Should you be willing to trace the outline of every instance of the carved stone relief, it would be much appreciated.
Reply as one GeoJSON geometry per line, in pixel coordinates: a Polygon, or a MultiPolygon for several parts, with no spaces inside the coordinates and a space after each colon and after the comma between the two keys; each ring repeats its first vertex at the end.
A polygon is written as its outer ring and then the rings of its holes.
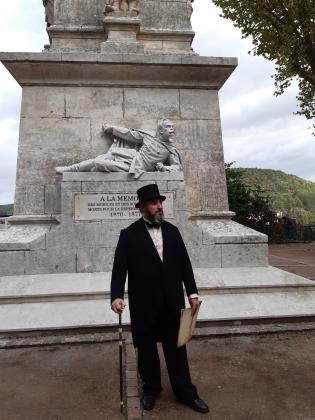
{"type": "Polygon", "coordinates": [[[129,16],[134,17],[138,16],[139,12],[139,0],[106,0],[106,2],[104,12],[105,16],[111,15],[116,16],[114,15],[123,16],[129,16]]]}

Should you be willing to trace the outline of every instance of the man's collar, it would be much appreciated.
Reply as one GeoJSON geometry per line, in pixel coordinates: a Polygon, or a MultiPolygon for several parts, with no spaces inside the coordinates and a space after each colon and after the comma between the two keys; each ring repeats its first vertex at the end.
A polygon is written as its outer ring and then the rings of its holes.
{"type": "Polygon", "coordinates": [[[155,228],[160,228],[161,226],[161,224],[155,223],[153,223],[147,219],[143,216],[142,215],[145,225],[146,225],[148,229],[155,228]]]}

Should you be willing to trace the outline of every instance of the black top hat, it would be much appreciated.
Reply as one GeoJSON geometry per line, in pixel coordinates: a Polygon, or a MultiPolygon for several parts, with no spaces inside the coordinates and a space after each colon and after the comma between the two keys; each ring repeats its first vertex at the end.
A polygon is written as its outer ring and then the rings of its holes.
{"type": "Polygon", "coordinates": [[[149,184],[137,190],[138,199],[138,203],[136,203],[135,207],[138,208],[142,204],[148,201],[156,199],[161,199],[159,200],[163,201],[167,198],[165,196],[161,195],[160,194],[157,184],[149,184]]]}

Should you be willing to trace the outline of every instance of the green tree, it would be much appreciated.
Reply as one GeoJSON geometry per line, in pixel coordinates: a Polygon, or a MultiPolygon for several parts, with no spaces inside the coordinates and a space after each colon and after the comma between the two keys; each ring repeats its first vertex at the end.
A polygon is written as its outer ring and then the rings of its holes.
{"type": "Polygon", "coordinates": [[[263,189],[258,184],[250,187],[244,183],[243,178],[245,170],[241,168],[232,168],[233,162],[225,164],[229,206],[230,210],[236,213],[234,220],[245,225],[252,226],[264,224],[268,221],[273,220],[274,214],[272,211],[269,197],[263,189]]]}
{"type": "Polygon", "coordinates": [[[262,56],[269,60],[275,61],[276,65],[275,84],[276,88],[275,95],[281,95],[291,84],[294,78],[298,78],[299,93],[297,97],[299,108],[297,113],[303,115],[308,119],[313,119],[315,115],[315,102],[314,98],[315,82],[315,0],[310,0],[212,0],[215,5],[221,7],[223,17],[231,20],[242,32],[243,38],[252,36],[254,46],[253,51],[254,55],[262,56]]]}

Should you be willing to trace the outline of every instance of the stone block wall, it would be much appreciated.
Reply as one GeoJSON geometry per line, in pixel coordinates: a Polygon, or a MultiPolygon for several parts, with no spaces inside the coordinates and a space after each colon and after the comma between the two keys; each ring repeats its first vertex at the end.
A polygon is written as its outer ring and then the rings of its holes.
{"type": "MultiPolygon", "coordinates": [[[[188,0],[140,0],[141,30],[158,29],[162,31],[169,30],[187,31],[191,30],[191,21],[190,23],[191,10],[188,0]]],[[[55,0],[54,13],[54,24],[58,26],[68,27],[83,26],[91,26],[103,28],[103,12],[105,4],[105,0],[55,0]]]]}
{"type": "Polygon", "coordinates": [[[55,174],[54,166],[67,165],[86,159],[92,158],[107,151],[112,142],[102,131],[102,124],[107,123],[155,131],[158,118],[167,117],[174,121],[176,133],[175,144],[182,156],[186,185],[186,194],[188,211],[228,211],[228,205],[225,178],[218,98],[217,90],[195,89],[123,87],[88,87],[26,86],[23,90],[15,202],[15,214],[60,214],[60,177],[55,174]]]}

